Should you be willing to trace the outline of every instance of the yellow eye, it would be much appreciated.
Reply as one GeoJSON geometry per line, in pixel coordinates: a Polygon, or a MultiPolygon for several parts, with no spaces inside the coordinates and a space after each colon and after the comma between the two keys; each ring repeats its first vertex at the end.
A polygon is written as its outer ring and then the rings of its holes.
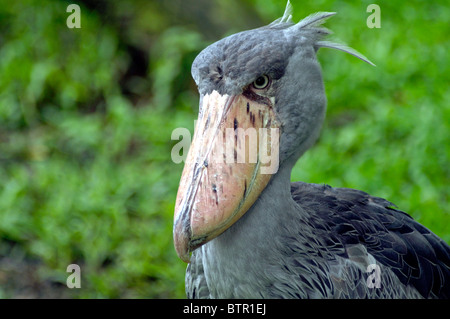
{"type": "Polygon", "coordinates": [[[270,80],[268,76],[266,75],[260,75],[253,83],[253,87],[256,89],[264,89],[270,84],[270,80]]]}

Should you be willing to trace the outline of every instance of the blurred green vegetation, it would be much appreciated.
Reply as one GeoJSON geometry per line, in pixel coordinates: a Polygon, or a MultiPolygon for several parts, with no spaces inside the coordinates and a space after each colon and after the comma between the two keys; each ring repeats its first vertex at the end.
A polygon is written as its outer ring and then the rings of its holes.
{"type": "MultiPolygon", "coordinates": [[[[19,0],[0,7],[0,297],[127,298],[183,298],[185,264],[178,259],[172,246],[172,215],[182,164],[174,164],[170,158],[172,130],[179,127],[193,128],[198,102],[196,87],[190,76],[190,66],[197,53],[208,44],[228,34],[266,24],[283,14],[285,2],[272,0],[77,1],[81,8],[81,29],[69,29],[66,25],[68,1],[19,0]],[[81,266],[81,289],[66,288],[67,266],[73,262],[81,266]]],[[[372,67],[348,55],[327,49],[320,50],[328,99],[328,115],[320,140],[297,164],[291,179],[360,189],[393,202],[448,242],[450,238],[449,184],[450,180],[449,149],[450,110],[448,41],[450,8],[444,1],[377,1],[381,8],[381,29],[369,29],[366,25],[368,1],[293,1],[295,22],[315,11],[335,11],[339,14],[326,23],[335,36],[369,57],[378,67],[372,67]]]]}

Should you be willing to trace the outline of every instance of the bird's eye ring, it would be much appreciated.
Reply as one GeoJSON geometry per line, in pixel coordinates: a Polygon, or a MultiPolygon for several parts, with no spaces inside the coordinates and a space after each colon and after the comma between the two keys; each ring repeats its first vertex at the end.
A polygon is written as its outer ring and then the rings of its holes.
{"type": "Polygon", "coordinates": [[[254,88],[259,90],[264,89],[268,87],[270,83],[270,78],[266,75],[260,75],[252,84],[254,88]]]}

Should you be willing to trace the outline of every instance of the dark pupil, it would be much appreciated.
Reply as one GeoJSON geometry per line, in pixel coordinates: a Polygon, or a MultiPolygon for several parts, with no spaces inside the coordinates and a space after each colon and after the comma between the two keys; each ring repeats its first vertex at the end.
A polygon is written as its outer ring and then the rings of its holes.
{"type": "Polygon", "coordinates": [[[255,84],[259,87],[264,86],[266,81],[264,77],[260,77],[256,79],[255,84]]]}

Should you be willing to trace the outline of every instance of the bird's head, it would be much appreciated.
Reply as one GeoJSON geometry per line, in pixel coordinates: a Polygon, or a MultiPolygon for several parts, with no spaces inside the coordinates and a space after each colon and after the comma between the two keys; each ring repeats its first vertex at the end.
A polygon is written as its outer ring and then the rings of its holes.
{"type": "Polygon", "coordinates": [[[219,235],[240,218],[253,204],[281,165],[293,166],[298,158],[317,138],[325,115],[326,99],[320,66],[316,57],[317,50],[321,47],[335,48],[349,53],[369,63],[365,57],[346,46],[322,40],[330,31],[319,26],[329,17],[335,14],[323,12],[314,14],[295,24],[291,22],[291,7],[289,1],[283,17],[264,27],[235,34],[210,45],[197,56],[192,67],[192,75],[198,86],[200,96],[199,115],[181,179],[176,202],[174,221],[174,239],[176,251],[181,259],[189,263],[189,253],[219,235]]]}

